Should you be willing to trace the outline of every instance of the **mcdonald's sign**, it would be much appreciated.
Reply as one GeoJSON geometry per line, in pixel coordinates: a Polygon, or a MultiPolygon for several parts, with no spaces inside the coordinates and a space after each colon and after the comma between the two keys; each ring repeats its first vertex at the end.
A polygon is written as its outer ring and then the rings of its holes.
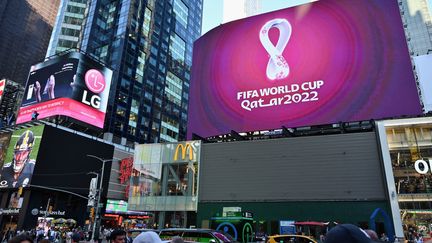
{"type": "Polygon", "coordinates": [[[186,155],[188,151],[189,153],[189,160],[193,160],[193,148],[188,142],[186,145],[180,144],[177,145],[174,156],[174,161],[177,161],[178,159],[178,155],[180,149],[181,151],[181,159],[184,160],[186,159],[186,155]]]}

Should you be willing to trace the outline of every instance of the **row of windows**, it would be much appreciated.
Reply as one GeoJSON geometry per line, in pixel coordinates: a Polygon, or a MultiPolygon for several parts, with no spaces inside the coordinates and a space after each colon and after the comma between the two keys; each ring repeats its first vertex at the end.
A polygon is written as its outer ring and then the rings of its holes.
{"type": "Polygon", "coordinates": [[[186,28],[187,28],[188,24],[188,9],[186,5],[180,0],[174,0],[173,9],[175,14],[176,20],[180,23],[186,28]]]}
{"type": "Polygon", "coordinates": [[[68,16],[65,16],[64,19],[64,23],[75,25],[81,25],[83,20],[80,18],[76,18],[68,16]]]}

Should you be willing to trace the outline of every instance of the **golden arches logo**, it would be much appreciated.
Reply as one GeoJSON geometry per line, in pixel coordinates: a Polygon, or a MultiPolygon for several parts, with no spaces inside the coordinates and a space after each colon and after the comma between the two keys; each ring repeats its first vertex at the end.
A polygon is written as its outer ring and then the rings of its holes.
{"type": "Polygon", "coordinates": [[[179,148],[181,151],[181,159],[184,160],[186,159],[186,155],[188,151],[189,158],[189,160],[193,160],[193,147],[189,144],[184,145],[182,144],[178,144],[175,151],[174,157],[174,161],[178,160],[178,158],[179,148]]]}

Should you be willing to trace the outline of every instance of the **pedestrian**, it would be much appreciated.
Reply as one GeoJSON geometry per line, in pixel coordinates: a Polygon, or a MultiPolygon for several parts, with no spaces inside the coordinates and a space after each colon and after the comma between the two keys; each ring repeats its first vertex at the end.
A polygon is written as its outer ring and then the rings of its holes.
{"type": "Polygon", "coordinates": [[[373,240],[372,240],[366,232],[358,227],[354,225],[350,224],[339,224],[330,230],[327,234],[325,239],[325,243],[369,243],[378,242],[373,240]]]}
{"type": "Polygon", "coordinates": [[[125,243],[126,241],[126,232],[123,230],[114,230],[110,235],[110,242],[113,243],[125,243]]]}
{"type": "Polygon", "coordinates": [[[26,234],[23,234],[19,235],[15,237],[14,237],[7,242],[9,243],[33,243],[33,239],[28,235],[26,234]]]}
{"type": "Polygon", "coordinates": [[[184,241],[180,236],[176,236],[171,239],[171,243],[184,243],[184,241]]]}
{"type": "Polygon", "coordinates": [[[126,239],[126,243],[132,243],[133,242],[132,233],[131,231],[128,231],[126,239]]]}
{"type": "Polygon", "coordinates": [[[81,239],[81,235],[78,233],[74,233],[73,235],[72,233],[71,239],[71,243],[78,243],[81,239]]]}
{"type": "Polygon", "coordinates": [[[377,233],[375,231],[370,229],[366,229],[365,231],[369,236],[372,240],[378,241],[379,239],[377,233]]]}
{"type": "Polygon", "coordinates": [[[383,234],[382,232],[380,240],[384,242],[388,242],[389,240],[389,239],[384,232],[383,234]]]}
{"type": "Polygon", "coordinates": [[[162,243],[161,239],[160,239],[159,235],[152,231],[147,231],[149,232],[144,232],[138,235],[133,241],[133,243],[162,243]]]}

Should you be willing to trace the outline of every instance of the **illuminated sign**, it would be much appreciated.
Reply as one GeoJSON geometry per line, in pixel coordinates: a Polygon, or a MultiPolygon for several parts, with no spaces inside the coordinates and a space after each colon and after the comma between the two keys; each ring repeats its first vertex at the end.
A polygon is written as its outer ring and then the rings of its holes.
{"type": "Polygon", "coordinates": [[[106,207],[106,211],[109,212],[127,212],[128,202],[121,200],[112,200],[108,199],[107,202],[106,207]]]}
{"type": "Polygon", "coordinates": [[[59,115],[67,116],[97,127],[103,128],[109,93],[112,75],[112,71],[99,63],[80,53],[76,52],[72,52],[32,66],[28,79],[22,103],[17,120],[17,124],[30,121],[32,113],[37,112],[39,113],[38,119],[59,115]]]}
{"type": "Polygon", "coordinates": [[[125,196],[127,199],[129,195],[130,181],[131,180],[129,180],[131,176],[133,168],[133,158],[125,158],[120,161],[119,179],[121,184],[126,184],[125,191],[124,189],[125,196]]]}
{"type": "Polygon", "coordinates": [[[418,115],[422,112],[397,1],[386,1],[366,0],[358,1],[336,0],[326,0],[280,10],[235,21],[224,24],[210,31],[198,39],[194,44],[190,91],[187,137],[191,138],[193,133],[205,137],[229,133],[233,130],[239,132],[274,129],[283,127],[296,127],[385,118],[407,115],[418,115]]]}
{"type": "Polygon", "coordinates": [[[414,167],[417,173],[422,174],[427,174],[429,171],[432,172],[432,162],[430,159],[429,162],[427,162],[424,160],[418,160],[414,162],[414,167]]]}
{"type": "Polygon", "coordinates": [[[181,151],[181,160],[185,160],[186,158],[186,156],[187,152],[189,156],[189,160],[193,160],[193,150],[192,146],[188,143],[186,145],[180,144],[177,145],[174,156],[173,160],[176,161],[178,160],[178,152],[181,151]]]}
{"type": "Polygon", "coordinates": [[[4,79],[2,80],[0,80],[0,102],[2,99],[3,94],[6,84],[6,80],[4,79]]]}

